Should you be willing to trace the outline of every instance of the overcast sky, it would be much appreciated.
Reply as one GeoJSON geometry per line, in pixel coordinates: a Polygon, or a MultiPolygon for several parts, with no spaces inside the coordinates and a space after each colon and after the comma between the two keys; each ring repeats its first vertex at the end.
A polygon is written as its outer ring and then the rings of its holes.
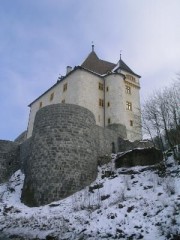
{"type": "Polygon", "coordinates": [[[65,75],[65,70],[67,65],[74,66],[80,65],[91,51],[91,42],[94,41],[95,46],[95,50],[99,58],[116,63],[119,59],[120,50],[122,50],[122,58],[131,69],[141,76],[141,102],[153,92],[153,91],[169,84],[175,79],[180,71],[180,0],[78,0],[1,0],[0,11],[0,122],[0,139],[14,140],[19,134],[27,128],[29,111],[28,104],[55,83],[59,75],[65,75]]]}

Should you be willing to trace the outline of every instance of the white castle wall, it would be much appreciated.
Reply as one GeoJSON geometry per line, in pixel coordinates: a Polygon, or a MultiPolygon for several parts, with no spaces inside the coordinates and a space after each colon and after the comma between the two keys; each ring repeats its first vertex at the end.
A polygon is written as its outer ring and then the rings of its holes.
{"type": "MultiPolygon", "coordinates": [[[[139,81],[138,77],[133,75],[134,79],[135,77],[135,82],[129,80],[125,78],[121,75],[114,74],[106,77],[106,88],[108,87],[109,91],[107,92],[106,90],[106,127],[108,124],[108,118],[110,118],[110,122],[111,124],[115,123],[119,123],[125,125],[127,130],[127,138],[132,141],[134,141],[142,138],[141,132],[140,105],[139,89],[140,89],[139,85],[139,81]],[[127,101],[131,103],[132,103],[132,111],[127,109],[126,103],[127,101]],[[130,87],[131,91],[129,95],[126,91],[126,85],[130,87]],[[133,122],[133,126],[129,125],[131,120],[133,122]],[[108,101],[110,104],[109,108],[107,105],[108,101]]],[[[120,72],[126,75],[127,73],[125,72],[120,72]]]]}
{"type": "Polygon", "coordinates": [[[106,89],[106,127],[108,124],[108,120],[110,117],[110,124],[116,123],[125,124],[124,106],[123,99],[123,88],[124,90],[123,82],[123,78],[121,75],[117,75],[113,74],[106,77],[105,83],[106,89]],[[110,105],[109,108],[107,105],[109,101],[110,105]],[[108,86],[108,90],[107,92],[107,88],[108,86]]]}
{"type": "MultiPolygon", "coordinates": [[[[94,116],[95,116],[96,124],[103,127],[104,125],[104,112],[103,107],[99,106],[99,99],[104,99],[104,91],[100,90],[99,89],[99,83],[102,83],[103,85],[103,79],[93,74],[91,74],[85,71],[79,71],[79,77],[78,82],[79,94],[78,105],[82,106],[93,112],[94,116]]],[[[68,93],[71,94],[71,92],[68,93]]]]}
{"type": "MultiPolygon", "coordinates": [[[[124,89],[123,94],[124,105],[125,119],[125,124],[127,131],[127,138],[132,141],[142,139],[141,126],[141,117],[140,102],[140,98],[139,89],[140,91],[139,78],[136,76],[131,74],[134,77],[135,81],[132,81],[126,78],[125,79],[123,82],[124,87],[122,88],[124,89]],[[132,111],[126,109],[126,103],[127,101],[132,103],[132,111]],[[131,94],[128,94],[126,91],[126,85],[130,86],[131,90],[131,94]],[[133,121],[133,126],[130,126],[130,120],[133,121]]],[[[124,75],[129,74],[128,72],[122,71],[122,72],[124,75]]]]}
{"type": "Polygon", "coordinates": [[[35,116],[37,111],[40,109],[40,102],[42,102],[42,107],[53,104],[62,103],[63,100],[65,100],[65,103],[76,104],[80,106],[84,107],[92,111],[95,116],[96,124],[100,126],[104,126],[104,122],[103,113],[104,113],[103,108],[99,106],[99,98],[104,99],[104,92],[99,89],[99,82],[103,83],[102,78],[84,71],[78,69],[70,74],[65,79],[61,81],[42,96],[31,105],[31,109],[29,119],[27,138],[29,138],[32,134],[35,116]],[[63,92],[63,87],[67,82],[67,90],[63,92]],[[50,97],[53,92],[55,97],[50,102],[50,97]]]}
{"type": "MultiPolygon", "coordinates": [[[[42,102],[42,107],[52,104],[62,103],[63,100],[66,103],[75,104],[86,108],[94,114],[97,125],[104,127],[104,119],[105,121],[105,126],[109,126],[108,119],[110,119],[110,124],[121,124],[126,126],[127,132],[127,138],[132,141],[136,140],[141,139],[140,117],[139,80],[135,75],[135,82],[128,79],[124,79],[124,76],[121,74],[110,74],[103,78],[82,69],[76,69],[76,70],[67,75],[65,79],[61,81],[53,87],[46,93],[33,103],[31,105],[31,109],[29,119],[27,138],[31,137],[32,133],[35,116],[40,107],[40,102],[42,102]],[[126,102],[128,101],[132,103],[132,111],[126,109],[126,102]],[[126,85],[131,86],[131,94],[126,93],[126,85]],[[99,106],[99,99],[104,100],[105,110],[103,106],[99,106]],[[104,87],[105,91],[99,89],[99,83],[105,84],[104,87]],[[64,84],[67,84],[67,90],[63,91],[64,84]],[[53,92],[54,96],[52,100],[50,100],[50,97],[53,92]],[[130,121],[133,121],[133,126],[130,126],[130,121]],[[107,105],[109,101],[110,106],[107,105]]],[[[126,75],[126,72],[120,72],[125,75],[126,75]]]]}

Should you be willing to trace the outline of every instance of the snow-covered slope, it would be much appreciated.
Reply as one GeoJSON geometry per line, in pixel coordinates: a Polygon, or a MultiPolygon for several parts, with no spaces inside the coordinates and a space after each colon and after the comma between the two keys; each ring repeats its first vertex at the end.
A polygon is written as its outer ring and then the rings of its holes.
{"type": "Polygon", "coordinates": [[[176,239],[172,236],[180,235],[180,167],[174,163],[173,159],[169,159],[169,166],[165,173],[156,169],[151,169],[144,167],[137,167],[126,169],[114,169],[114,160],[112,157],[112,162],[99,168],[98,176],[95,182],[90,186],[63,200],[55,202],[45,206],[30,208],[21,203],[20,198],[24,177],[20,170],[13,175],[8,183],[0,185],[0,239],[6,239],[1,234],[11,235],[11,239],[17,236],[23,236],[23,239],[87,239],[91,240],[102,239],[138,239],[153,240],[176,239]]]}

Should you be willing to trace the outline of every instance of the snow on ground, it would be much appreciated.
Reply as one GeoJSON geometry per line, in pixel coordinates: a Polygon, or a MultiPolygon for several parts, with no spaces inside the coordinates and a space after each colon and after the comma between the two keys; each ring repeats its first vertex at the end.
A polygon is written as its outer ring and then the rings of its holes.
{"type": "Polygon", "coordinates": [[[168,168],[165,172],[155,169],[150,169],[146,167],[122,168],[114,169],[114,158],[110,164],[99,167],[97,180],[88,187],[63,200],[55,202],[45,206],[30,208],[21,203],[20,197],[23,184],[24,176],[20,170],[15,173],[11,178],[8,183],[0,185],[0,233],[10,235],[11,237],[22,236],[26,239],[87,239],[91,240],[106,239],[141,239],[150,240],[155,239],[160,240],[173,239],[172,235],[180,235],[180,166],[176,165],[173,159],[169,157],[168,168]]]}

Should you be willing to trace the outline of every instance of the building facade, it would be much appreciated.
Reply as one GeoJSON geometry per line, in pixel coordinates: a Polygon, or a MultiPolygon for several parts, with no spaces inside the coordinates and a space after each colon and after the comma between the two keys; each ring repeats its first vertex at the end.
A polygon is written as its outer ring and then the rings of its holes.
{"type": "Polygon", "coordinates": [[[140,84],[139,82],[140,76],[135,73],[125,64],[121,58],[120,59],[117,64],[112,63],[99,59],[94,50],[94,46],[92,46],[92,51],[81,65],[73,68],[67,66],[67,75],[61,78],[49,89],[35,100],[29,105],[30,109],[27,138],[31,137],[36,113],[41,108],[48,105],[60,103],[67,104],[75,104],[86,108],[92,112],[95,116],[96,124],[102,127],[107,127],[115,124],[119,124],[125,126],[127,134],[127,139],[133,141],[142,139],[141,126],[140,95],[139,97],[140,84]]]}

